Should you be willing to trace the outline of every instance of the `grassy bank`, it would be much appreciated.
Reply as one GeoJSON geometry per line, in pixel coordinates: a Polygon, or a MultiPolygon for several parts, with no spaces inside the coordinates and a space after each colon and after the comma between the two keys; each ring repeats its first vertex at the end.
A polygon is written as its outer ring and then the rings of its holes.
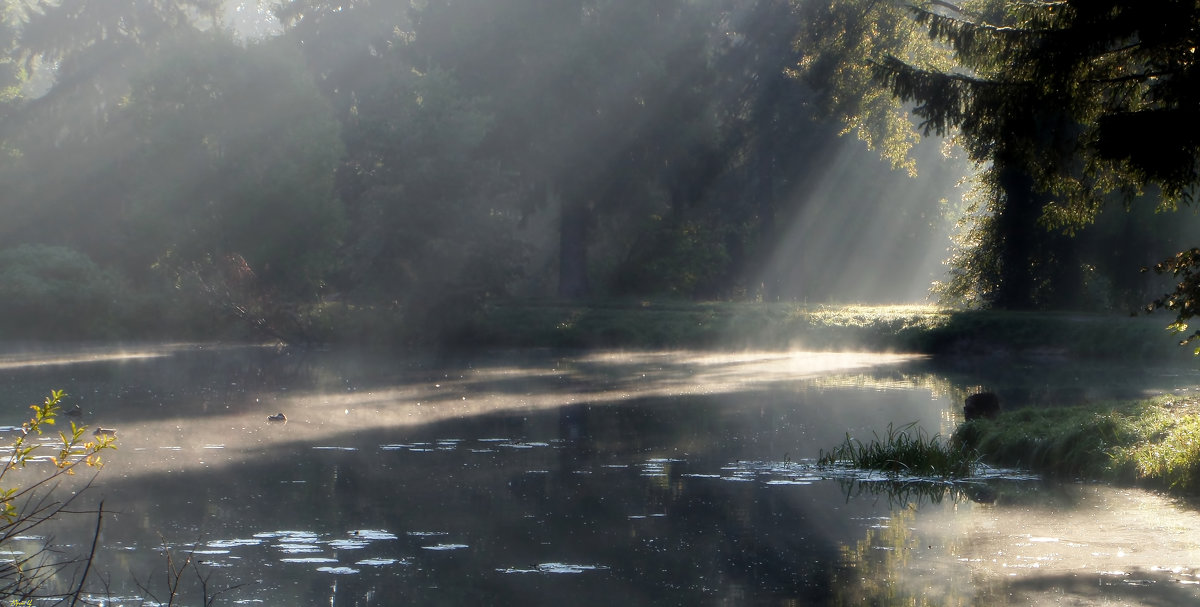
{"type": "Polygon", "coordinates": [[[969,311],[951,311],[923,305],[889,306],[663,302],[643,301],[595,302],[584,304],[550,301],[529,301],[489,305],[449,336],[458,344],[524,347],[729,348],[790,348],[895,351],[953,355],[1046,353],[1085,357],[1156,358],[1187,355],[1165,330],[1166,317],[1134,317],[1114,315],[969,311]]]}
{"type": "Polygon", "coordinates": [[[978,451],[989,464],[1025,468],[1050,476],[1129,483],[1191,495],[1200,494],[1200,401],[1171,395],[1143,401],[1044,409],[1022,409],[1004,413],[993,420],[978,420],[965,423],[954,434],[952,441],[955,445],[978,451]]]}

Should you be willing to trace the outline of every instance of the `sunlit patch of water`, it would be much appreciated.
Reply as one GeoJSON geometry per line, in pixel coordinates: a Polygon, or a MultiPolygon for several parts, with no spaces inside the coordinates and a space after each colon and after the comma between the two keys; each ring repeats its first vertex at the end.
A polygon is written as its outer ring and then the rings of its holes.
{"type": "Polygon", "coordinates": [[[150,607],[160,607],[164,604],[151,601],[143,597],[130,595],[131,596],[112,595],[108,596],[100,595],[85,594],[80,597],[83,604],[90,606],[101,607],[122,607],[126,605],[136,605],[150,607]]]}
{"type": "Polygon", "coordinates": [[[339,561],[336,558],[326,557],[286,557],[279,559],[280,562],[293,563],[335,563],[339,561]]]}
{"type": "Polygon", "coordinates": [[[318,546],[306,544],[277,544],[272,546],[284,553],[291,554],[317,553],[322,551],[318,546]]]}
{"type": "Polygon", "coordinates": [[[540,564],[533,568],[497,568],[496,571],[503,574],[578,574],[590,571],[597,571],[610,569],[608,567],[600,565],[585,565],[554,562],[540,564]]]}
{"type": "Polygon", "coordinates": [[[258,538],[236,538],[238,539],[218,540],[209,541],[206,545],[212,548],[232,548],[246,546],[262,545],[262,539],[258,538]]]}
{"type": "Polygon", "coordinates": [[[358,574],[360,570],[349,567],[341,566],[343,567],[318,567],[315,571],[339,575],[347,575],[358,574]]]}
{"type": "Polygon", "coordinates": [[[640,475],[644,477],[664,477],[669,476],[671,465],[677,463],[684,463],[684,460],[668,458],[653,458],[639,465],[640,471],[640,475]]]}
{"type": "Polygon", "coordinates": [[[357,561],[355,564],[361,566],[373,566],[377,567],[396,564],[405,565],[411,564],[411,561],[392,558],[370,558],[357,561]]]}
{"type": "Polygon", "coordinates": [[[354,530],[350,532],[350,536],[370,541],[389,540],[395,540],[399,538],[396,535],[390,532],[384,530],[368,529],[364,529],[360,530],[354,530]]]}
{"type": "Polygon", "coordinates": [[[56,353],[11,353],[0,355],[0,370],[17,369],[35,367],[109,362],[166,357],[180,351],[196,348],[196,346],[184,344],[162,346],[125,350],[114,350],[110,348],[101,348],[86,350],[77,350],[68,354],[56,353]]]}
{"type": "Polygon", "coordinates": [[[919,483],[951,486],[998,480],[1013,481],[1040,481],[1040,476],[1024,470],[993,467],[981,464],[975,467],[970,476],[953,478],[889,472],[857,468],[846,465],[818,465],[812,460],[798,461],[740,461],[721,467],[727,474],[721,478],[727,480],[757,480],[769,485],[805,485],[824,480],[846,480],[861,483],[919,483]]]}
{"type": "Polygon", "coordinates": [[[278,539],[282,542],[304,542],[309,543],[314,542],[319,538],[318,534],[308,531],[283,530],[279,531],[254,533],[253,537],[261,539],[278,539]]]}
{"type": "MultiPolygon", "coordinates": [[[[273,378],[265,389],[239,378],[238,393],[215,392],[162,409],[165,420],[127,406],[113,426],[121,428],[122,449],[113,454],[114,484],[134,512],[165,512],[144,517],[123,514],[105,534],[137,542],[165,520],[177,521],[176,536],[226,524],[228,537],[199,544],[206,565],[236,581],[261,580],[265,592],[304,593],[300,600],[276,597],[267,604],[323,604],[332,601],[322,588],[338,587],[337,604],[347,601],[347,592],[371,588],[351,601],[384,589],[436,599],[427,589],[463,575],[582,573],[614,567],[613,577],[626,576],[643,554],[686,573],[661,576],[661,587],[733,596],[752,602],[774,591],[770,568],[792,572],[805,557],[787,552],[818,534],[835,549],[865,543],[867,553],[903,559],[921,572],[901,569],[896,577],[946,585],[943,566],[1000,577],[1064,571],[1058,554],[1094,552],[1085,573],[1094,587],[1103,572],[1127,572],[1103,582],[1142,589],[1142,581],[1172,578],[1180,587],[1200,581],[1187,558],[1152,558],[1139,564],[1133,547],[1122,552],[1064,531],[1015,525],[1001,495],[994,503],[957,502],[919,503],[911,543],[900,548],[863,533],[898,529],[885,519],[845,517],[893,508],[870,492],[840,496],[842,488],[858,482],[885,492],[896,485],[917,485],[929,479],[878,477],[855,470],[820,470],[808,460],[773,461],[788,452],[804,455],[849,428],[865,433],[888,415],[926,422],[951,409],[947,399],[923,392],[910,398],[889,388],[875,397],[877,373],[865,373],[847,386],[795,381],[807,375],[770,371],[788,358],[761,361],[769,371],[760,377],[732,358],[709,361],[641,355],[627,359],[559,361],[548,385],[520,385],[540,372],[512,367],[511,372],[460,370],[433,388],[427,373],[386,375],[382,389],[349,390],[339,370],[311,383],[273,378]],[[1008,533],[989,549],[963,550],[958,535],[914,532],[919,526],[956,526],[967,519],[967,543],[989,525],[1008,533]],[[750,543],[764,547],[754,558],[765,582],[730,582],[746,577],[740,558],[750,543]],[[361,579],[317,576],[316,567],[363,571],[361,579]],[[206,469],[193,476],[200,458],[223,459],[229,470],[206,469]],[[270,426],[264,415],[286,410],[290,423],[270,426]],[[702,579],[691,573],[699,560],[712,560],[702,579]],[[726,390],[734,397],[675,398],[679,394],[718,394],[726,390]],[[296,580],[319,580],[315,589],[293,589],[296,580]],[[724,529],[732,540],[708,541],[713,529],[724,529]],[[354,526],[396,526],[395,534],[384,529],[345,530],[354,526]],[[143,472],[155,490],[140,497],[143,472]],[[625,375],[626,367],[640,367],[637,378],[625,375]],[[230,398],[250,403],[230,409],[230,398]],[[569,544],[569,553],[545,552],[569,544]],[[389,567],[413,567],[398,576],[389,567]],[[326,516],[335,507],[346,519],[326,516]],[[586,404],[563,408],[570,398],[586,404]],[[201,451],[219,443],[221,453],[201,451]],[[268,531],[293,527],[308,531],[268,531]]],[[[144,571],[159,565],[151,548],[132,555],[111,544],[104,549],[144,571]]],[[[1086,503],[1064,505],[1047,517],[1079,516],[1093,507],[1086,503]]],[[[1127,542],[1189,533],[1174,529],[1128,534],[1127,542]]],[[[1006,471],[984,471],[980,485],[1019,477],[1006,471]]],[[[605,583],[607,575],[584,575],[565,583],[605,583]]],[[[513,586],[547,586],[547,582],[529,578],[513,586]]],[[[959,577],[957,588],[977,588],[959,577]]]]}
{"type": "Polygon", "coordinates": [[[357,550],[366,548],[370,543],[366,541],[346,539],[329,540],[328,544],[331,548],[345,550],[357,550]]]}

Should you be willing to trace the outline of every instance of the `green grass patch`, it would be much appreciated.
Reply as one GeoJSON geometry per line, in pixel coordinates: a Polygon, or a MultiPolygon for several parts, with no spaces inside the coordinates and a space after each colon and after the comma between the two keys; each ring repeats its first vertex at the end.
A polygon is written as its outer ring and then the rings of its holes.
{"type": "Polygon", "coordinates": [[[1048,353],[1095,358],[1109,357],[1140,358],[1186,357],[1191,353],[1175,346],[1176,340],[1166,331],[1164,318],[1090,314],[953,311],[930,305],[805,305],[797,303],[701,302],[649,300],[615,300],[579,302],[552,300],[491,302],[473,315],[457,334],[462,345],[525,347],[731,348],[784,349],[788,348],[891,351],[952,355],[1048,353]]]}
{"type": "Polygon", "coordinates": [[[938,435],[931,436],[913,422],[899,428],[889,425],[886,437],[881,438],[876,434],[874,440],[863,442],[848,435],[843,443],[827,453],[822,450],[817,463],[823,466],[846,465],[865,470],[878,470],[891,474],[926,477],[959,478],[971,476],[979,459],[978,454],[971,449],[944,440],[938,435]]]}
{"type": "Polygon", "coordinates": [[[960,447],[978,450],[988,463],[1026,468],[1045,475],[1138,484],[1188,494],[1200,494],[1200,403],[1175,396],[1165,396],[1143,401],[1044,409],[1024,409],[1003,413],[994,420],[976,420],[962,424],[952,438],[952,443],[960,447]]]}
{"type": "Polygon", "coordinates": [[[316,342],[424,343],[461,347],[522,347],[680,349],[788,349],[907,352],[949,356],[1049,354],[1083,358],[1133,360],[1191,359],[1190,349],[1176,347],[1177,338],[1165,330],[1166,320],[1161,317],[1131,317],[1118,315],[948,310],[930,305],[856,305],[743,302],[699,302],[664,300],[596,300],[581,302],[557,300],[503,300],[475,306],[437,306],[423,314],[400,305],[368,306],[340,303],[317,306],[303,315],[316,342]]]}

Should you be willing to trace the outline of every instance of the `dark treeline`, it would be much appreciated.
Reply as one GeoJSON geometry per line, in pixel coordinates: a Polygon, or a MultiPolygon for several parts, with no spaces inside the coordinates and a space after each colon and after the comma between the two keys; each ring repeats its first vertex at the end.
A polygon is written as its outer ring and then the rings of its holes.
{"type": "Polygon", "coordinates": [[[962,215],[950,279],[938,291],[950,301],[984,305],[997,278],[986,269],[1020,233],[1040,269],[1016,306],[1128,310],[1162,291],[1137,270],[1181,248],[1191,216],[1155,215],[1151,204],[1104,212],[1072,238],[1028,223],[997,233],[989,204],[965,202],[953,184],[971,171],[969,161],[942,155],[935,142],[919,145],[906,111],[872,74],[871,61],[882,52],[937,53],[903,10],[869,14],[852,2],[761,0],[468,0],[287,2],[266,18],[248,19],[256,7],[208,0],[60,0],[5,5],[0,60],[0,337],[142,335],[212,330],[213,307],[284,339],[304,338],[331,309],[372,309],[402,320],[406,338],[434,336],[488,301],[513,297],[673,297],[694,299],[907,301],[923,296],[949,246],[949,226],[962,215]]]}

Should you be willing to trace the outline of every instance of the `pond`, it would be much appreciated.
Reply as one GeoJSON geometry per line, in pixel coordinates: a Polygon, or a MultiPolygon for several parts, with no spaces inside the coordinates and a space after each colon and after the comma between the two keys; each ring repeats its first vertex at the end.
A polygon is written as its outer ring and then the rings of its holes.
{"type": "MultiPolygon", "coordinates": [[[[26,351],[0,355],[0,389],[6,403],[0,425],[16,426],[51,388],[65,389],[88,425],[117,428],[119,449],[82,495],[83,503],[106,511],[89,580],[95,605],[165,604],[170,597],[168,567],[193,562],[180,579],[181,604],[202,604],[205,590],[215,604],[308,605],[661,605],[832,605],[1177,604],[1200,601],[1200,515],[1195,507],[1154,493],[1092,484],[1048,482],[1005,470],[957,486],[899,483],[817,468],[812,460],[850,435],[866,439],[912,421],[932,434],[948,435],[961,420],[962,399],[980,387],[998,391],[1009,406],[1039,406],[1194,388],[1200,378],[1192,369],[1087,367],[1056,359],[937,362],[911,356],[838,353],[592,352],[516,351],[417,355],[356,351],[306,351],[208,345],[26,351]],[[266,420],[283,411],[286,424],[266,420]]],[[[82,513],[5,542],[4,548],[28,554],[47,541],[68,554],[87,554],[97,519],[82,513]]]]}

